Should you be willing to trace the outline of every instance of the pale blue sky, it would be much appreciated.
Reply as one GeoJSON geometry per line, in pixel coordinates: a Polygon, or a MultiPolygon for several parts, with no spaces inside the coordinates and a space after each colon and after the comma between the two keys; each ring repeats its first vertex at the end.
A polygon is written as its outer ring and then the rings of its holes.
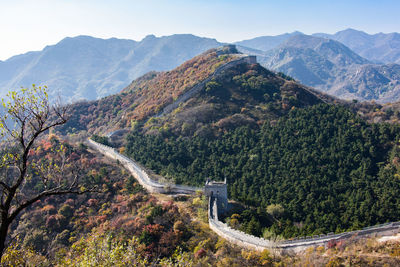
{"type": "Polygon", "coordinates": [[[89,35],[102,38],[117,37],[138,40],[149,34],[160,36],[178,33],[191,33],[196,35],[215,38],[219,41],[228,42],[237,41],[263,35],[274,35],[297,30],[307,33],[324,32],[331,33],[348,28],[353,28],[371,33],[384,32],[400,32],[400,1],[395,0],[257,0],[137,0],[0,0],[0,60],[5,60],[11,56],[33,50],[41,50],[46,45],[55,44],[66,36],[89,35]]]}

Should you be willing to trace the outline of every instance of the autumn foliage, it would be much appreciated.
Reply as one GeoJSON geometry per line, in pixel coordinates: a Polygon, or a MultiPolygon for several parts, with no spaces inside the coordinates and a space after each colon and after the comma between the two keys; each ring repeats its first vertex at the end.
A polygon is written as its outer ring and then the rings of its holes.
{"type": "Polygon", "coordinates": [[[74,111],[66,125],[59,129],[64,132],[75,132],[81,130],[88,130],[92,132],[101,130],[106,126],[130,127],[133,122],[143,120],[151,115],[155,115],[162,110],[162,108],[176,100],[178,97],[198,83],[206,79],[220,66],[238,57],[230,51],[212,49],[186,62],[172,71],[162,72],[161,73],[151,72],[135,80],[119,94],[107,97],[97,101],[88,102],[84,101],[70,106],[74,111]]]}

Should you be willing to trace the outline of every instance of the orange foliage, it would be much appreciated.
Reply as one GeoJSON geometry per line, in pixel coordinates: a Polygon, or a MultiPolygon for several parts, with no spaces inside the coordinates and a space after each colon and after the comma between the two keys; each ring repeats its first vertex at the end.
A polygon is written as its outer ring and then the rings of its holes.
{"type": "Polygon", "coordinates": [[[141,120],[148,116],[161,111],[162,107],[171,103],[187,90],[208,77],[215,71],[216,67],[235,59],[235,55],[229,55],[222,59],[219,57],[214,49],[209,52],[196,57],[186,62],[174,70],[156,75],[154,78],[143,82],[139,84],[134,83],[125,90],[133,93],[135,100],[136,107],[130,115],[130,118],[134,120],[141,120]]]}
{"type": "Polygon", "coordinates": [[[151,72],[135,80],[125,89],[119,94],[111,96],[92,102],[82,102],[74,104],[70,107],[75,111],[71,116],[68,122],[59,128],[61,132],[72,129],[79,130],[87,130],[91,133],[101,126],[109,123],[113,121],[120,127],[130,126],[131,121],[142,120],[161,111],[167,105],[175,101],[178,97],[198,83],[209,77],[215,70],[218,66],[231,61],[238,56],[234,54],[227,54],[219,56],[216,49],[212,49],[186,62],[174,70],[160,73],[151,72]]]}
{"type": "Polygon", "coordinates": [[[49,151],[47,150],[51,149],[52,145],[51,142],[47,141],[44,140],[42,143],[42,147],[44,151],[49,151]]]}
{"type": "Polygon", "coordinates": [[[48,205],[44,206],[41,210],[42,213],[52,214],[56,213],[56,208],[52,205],[48,205]]]}

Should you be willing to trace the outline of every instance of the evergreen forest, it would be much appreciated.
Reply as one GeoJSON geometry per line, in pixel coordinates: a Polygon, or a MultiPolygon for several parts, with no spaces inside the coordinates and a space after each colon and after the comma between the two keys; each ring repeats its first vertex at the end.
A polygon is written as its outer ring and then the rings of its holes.
{"type": "Polygon", "coordinates": [[[240,214],[232,214],[226,221],[238,221],[241,229],[253,234],[289,238],[296,236],[348,231],[385,222],[400,220],[400,183],[400,147],[398,142],[400,130],[398,125],[384,123],[370,124],[343,106],[326,104],[319,104],[304,108],[294,108],[274,123],[268,122],[258,128],[243,126],[213,137],[184,137],[165,132],[153,135],[144,135],[137,130],[128,135],[125,153],[154,171],[180,184],[203,185],[206,179],[222,180],[227,177],[229,198],[245,205],[244,211],[240,214]],[[279,212],[275,213],[267,211],[272,207],[279,207],[279,212]]]}

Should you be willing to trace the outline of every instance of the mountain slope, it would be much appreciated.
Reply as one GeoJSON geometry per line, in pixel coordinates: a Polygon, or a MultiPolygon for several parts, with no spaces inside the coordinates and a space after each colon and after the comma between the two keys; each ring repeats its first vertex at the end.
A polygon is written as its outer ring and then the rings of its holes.
{"type": "Polygon", "coordinates": [[[174,35],[163,37],[148,36],[139,42],[114,38],[106,40],[87,36],[80,36],[72,38],[66,38],[55,45],[49,46],[41,51],[28,53],[13,57],[0,63],[0,96],[9,90],[23,86],[27,87],[34,83],[38,85],[47,85],[50,90],[50,95],[53,99],[59,95],[65,103],[82,99],[94,99],[115,93],[128,84],[134,79],[149,71],[159,71],[171,69],[191,58],[209,49],[220,45],[216,40],[188,35],[174,35]]]}
{"type": "Polygon", "coordinates": [[[302,33],[297,31],[296,31],[292,33],[287,33],[279,35],[273,36],[264,36],[258,37],[251,39],[235,42],[237,45],[246,47],[263,51],[267,51],[275,48],[284,42],[291,37],[298,35],[302,35],[302,33]]]}
{"type": "Polygon", "coordinates": [[[277,48],[269,51],[258,56],[262,65],[271,69],[282,72],[293,77],[303,83],[341,98],[348,99],[373,100],[378,100],[384,102],[397,100],[400,91],[399,80],[400,70],[399,65],[394,64],[384,65],[374,64],[358,55],[347,47],[340,43],[329,39],[312,36],[302,35],[298,35],[288,39],[288,40],[277,48]]]}
{"type": "Polygon", "coordinates": [[[320,36],[338,41],[342,43],[363,57],[374,62],[389,63],[396,63],[400,64],[400,33],[379,33],[371,35],[364,32],[351,29],[345,29],[347,30],[340,31],[332,35],[328,34],[315,34],[315,36],[320,36]]]}
{"type": "Polygon", "coordinates": [[[355,53],[350,49],[344,45],[338,42],[328,39],[315,37],[307,35],[297,35],[290,38],[284,43],[280,47],[290,47],[302,49],[311,49],[323,56],[329,60],[333,63],[340,66],[347,66],[353,64],[366,64],[370,62],[355,53]]]}
{"type": "Polygon", "coordinates": [[[325,96],[295,82],[286,79],[255,64],[244,63],[225,70],[213,78],[214,72],[225,64],[244,56],[231,46],[210,50],[190,60],[173,70],[159,73],[151,72],[135,80],[126,88],[121,93],[90,102],[85,101],[71,105],[71,117],[68,123],[59,128],[64,132],[76,132],[81,130],[98,133],[105,132],[113,129],[142,126],[147,131],[168,129],[173,132],[191,134],[205,127],[211,126],[211,132],[223,128],[230,123],[240,123],[244,122],[261,123],[267,119],[275,119],[295,106],[299,107],[319,103],[330,99],[325,96]],[[157,116],[165,107],[174,102],[196,85],[208,79],[209,81],[200,91],[168,113],[163,116],[157,116]],[[195,114],[199,117],[190,121],[184,119],[190,114],[195,114]],[[225,117],[227,122],[222,121],[225,117]]]}
{"type": "MultiPolygon", "coordinates": [[[[202,185],[207,177],[218,179],[227,178],[230,198],[248,205],[245,210],[226,219],[239,221],[241,230],[257,235],[290,237],[348,230],[399,219],[399,201],[395,197],[400,191],[397,181],[399,151],[396,145],[400,130],[397,124],[370,124],[341,104],[326,104],[318,94],[296,82],[285,79],[257,64],[244,63],[225,70],[207,83],[202,90],[170,112],[141,121],[135,121],[127,138],[118,145],[123,151],[149,168],[177,183],[202,185]],[[266,219],[265,211],[269,205],[280,205],[282,209],[281,215],[270,220],[266,219]]],[[[143,87],[136,81],[131,91],[125,90],[128,94],[143,87]]],[[[151,93],[157,94],[158,90],[151,93]]]]}
{"type": "Polygon", "coordinates": [[[172,103],[181,95],[198,83],[207,78],[220,66],[234,59],[239,55],[234,53],[230,53],[230,47],[226,48],[212,49],[186,62],[180,66],[170,71],[164,72],[151,72],[135,80],[120,93],[91,102],[83,101],[72,105],[70,109],[74,111],[69,122],[63,127],[70,130],[67,131],[84,130],[89,129],[99,131],[103,127],[118,127],[122,128],[131,126],[132,122],[145,120],[150,116],[158,113],[167,105],[172,103]]]}

